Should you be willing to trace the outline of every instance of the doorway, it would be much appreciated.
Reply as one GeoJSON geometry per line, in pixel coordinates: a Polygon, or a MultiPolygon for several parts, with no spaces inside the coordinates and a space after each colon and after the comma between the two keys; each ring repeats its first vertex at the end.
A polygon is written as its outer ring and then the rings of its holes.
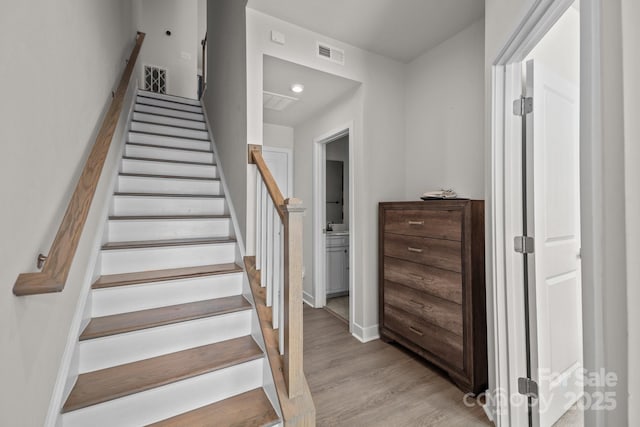
{"type": "Polygon", "coordinates": [[[580,4],[571,0],[550,2],[533,9],[494,65],[494,115],[492,172],[494,212],[501,208],[505,215],[496,215],[494,226],[494,268],[503,269],[495,279],[496,284],[494,302],[496,389],[508,396],[508,402],[499,403],[496,425],[563,426],[577,427],[583,425],[583,344],[582,307],[580,174],[580,4]],[[505,303],[496,305],[499,298],[505,303]]]}
{"type": "Polygon", "coordinates": [[[352,159],[352,124],[348,124],[318,137],[314,141],[314,187],[313,191],[314,207],[314,278],[316,307],[324,307],[349,324],[349,330],[351,331],[353,307],[354,303],[352,296],[353,291],[352,250],[353,241],[352,236],[353,212],[350,195],[353,194],[352,159]]]}

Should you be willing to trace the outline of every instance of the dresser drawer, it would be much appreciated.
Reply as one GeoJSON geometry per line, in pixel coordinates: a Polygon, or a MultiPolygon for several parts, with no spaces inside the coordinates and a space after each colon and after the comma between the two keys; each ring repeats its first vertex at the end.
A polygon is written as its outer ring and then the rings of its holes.
{"type": "Polygon", "coordinates": [[[384,326],[409,340],[424,349],[435,355],[448,365],[460,370],[464,370],[463,344],[462,338],[438,327],[424,322],[420,318],[396,308],[388,304],[384,304],[384,326]]]}
{"type": "Polygon", "coordinates": [[[435,297],[423,292],[419,292],[411,288],[395,283],[386,281],[385,286],[385,292],[384,297],[386,303],[414,315],[419,317],[425,322],[433,324],[449,331],[461,337],[463,336],[463,324],[462,309],[461,305],[435,297]]]}
{"type": "Polygon", "coordinates": [[[462,212],[458,210],[435,210],[431,209],[419,210],[408,210],[390,209],[385,212],[385,232],[399,234],[460,241],[462,236],[462,212]]]}
{"type": "Polygon", "coordinates": [[[418,291],[426,292],[441,298],[460,304],[462,304],[462,277],[461,273],[453,272],[395,258],[388,257],[384,257],[384,276],[383,280],[398,283],[412,288],[418,291]]]}
{"type": "Polygon", "coordinates": [[[461,248],[461,242],[446,240],[407,236],[387,233],[386,232],[384,244],[384,255],[405,260],[419,263],[455,272],[461,273],[462,269],[461,248]]]}

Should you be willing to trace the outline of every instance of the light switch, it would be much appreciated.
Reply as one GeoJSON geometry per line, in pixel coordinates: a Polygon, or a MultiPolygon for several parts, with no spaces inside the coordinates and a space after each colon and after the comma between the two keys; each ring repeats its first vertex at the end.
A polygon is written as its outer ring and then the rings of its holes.
{"type": "Polygon", "coordinates": [[[283,45],[285,44],[285,36],[283,33],[273,30],[271,32],[271,41],[278,44],[283,45]]]}

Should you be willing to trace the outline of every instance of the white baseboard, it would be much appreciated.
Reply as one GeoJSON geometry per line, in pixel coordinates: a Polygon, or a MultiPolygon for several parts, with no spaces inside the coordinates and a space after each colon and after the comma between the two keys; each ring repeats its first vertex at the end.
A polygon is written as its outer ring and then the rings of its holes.
{"type": "Polygon", "coordinates": [[[378,324],[367,327],[363,327],[354,322],[351,324],[352,330],[352,335],[361,342],[364,343],[375,340],[380,338],[379,331],[379,326],[378,324]]]}
{"type": "Polygon", "coordinates": [[[303,291],[303,302],[313,308],[318,308],[315,304],[315,297],[309,293],[305,291],[303,291]]]}
{"type": "Polygon", "coordinates": [[[492,405],[491,406],[488,402],[483,405],[481,405],[489,421],[495,424],[494,409],[492,405]]]}

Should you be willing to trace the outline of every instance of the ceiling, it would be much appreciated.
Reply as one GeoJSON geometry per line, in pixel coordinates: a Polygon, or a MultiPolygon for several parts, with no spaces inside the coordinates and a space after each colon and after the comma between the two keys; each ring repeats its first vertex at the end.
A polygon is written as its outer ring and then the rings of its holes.
{"type": "Polygon", "coordinates": [[[298,100],[292,103],[282,111],[276,111],[264,108],[263,121],[267,123],[293,127],[309,119],[357,87],[359,83],[354,81],[265,55],[264,60],[264,91],[297,98],[298,100]],[[297,94],[292,92],[290,86],[295,83],[304,84],[304,92],[297,94]]]}
{"type": "Polygon", "coordinates": [[[407,63],[451,37],[477,20],[484,16],[484,0],[249,0],[248,7],[332,38],[402,62],[407,63]]]}

